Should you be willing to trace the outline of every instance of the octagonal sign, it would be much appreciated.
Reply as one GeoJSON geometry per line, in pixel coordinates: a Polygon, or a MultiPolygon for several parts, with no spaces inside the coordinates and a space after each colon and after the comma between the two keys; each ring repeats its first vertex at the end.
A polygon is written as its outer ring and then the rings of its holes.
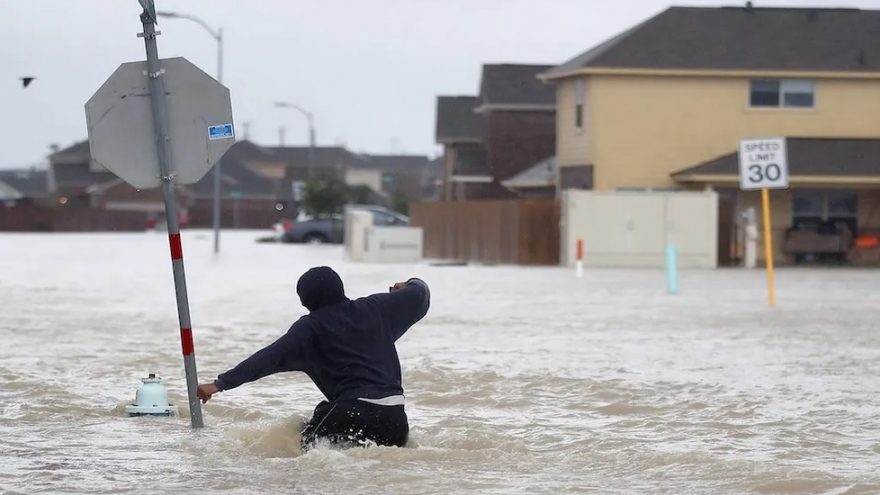
{"type": "MultiPolygon", "coordinates": [[[[146,61],[122,64],[88,101],[85,106],[91,155],[95,161],[135,188],[142,189],[157,188],[161,183],[146,61]]],[[[187,185],[198,182],[234,143],[230,90],[183,57],[161,59],[160,67],[164,70],[165,97],[170,149],[170,168],[175,184],[187,185]]]]}

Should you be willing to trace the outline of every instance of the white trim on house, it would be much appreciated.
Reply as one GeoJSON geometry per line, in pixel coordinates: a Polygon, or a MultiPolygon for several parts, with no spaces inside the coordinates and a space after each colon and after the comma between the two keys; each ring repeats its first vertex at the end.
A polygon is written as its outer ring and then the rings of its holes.
{"type": "Polygon", "coordinates": [[[489,103],[478,106],[472,111],[479,114],[494,111],[555,111],[557,107],[555,104],[497,104],[489,103]]]}
{"type": "Polygon", "coordinates": [[[556,183],[555,179],[551,179],[542,181],[542,180],[531,179],[529,180],[506,180],[501,183],[504,187],[512,189],[537,187],[555,187],[556,183]]]}
{"type": "Polygon", "coordinates": [[[0,180],[0,201],[15,200],[23,198],[24,196],[21,192],[4,182],[0,180]]]}
{"type": "Polygon", "coordinates": [[[494,180],[492,176],[470,176],[454,175],[450,178],[450,182],[471,183],[490,183],[494,180]]]}

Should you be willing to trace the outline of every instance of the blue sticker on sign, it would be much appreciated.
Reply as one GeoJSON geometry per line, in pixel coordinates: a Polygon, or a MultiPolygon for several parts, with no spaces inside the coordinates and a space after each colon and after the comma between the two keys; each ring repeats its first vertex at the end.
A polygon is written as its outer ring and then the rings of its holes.
{"type": "Polygon", "coordinates": [[[233,138],[234,136],[233,128],[232,124],[225,124],[223,125],[211,126],[208,128],[209,140],[213,140],[233,138]]]}

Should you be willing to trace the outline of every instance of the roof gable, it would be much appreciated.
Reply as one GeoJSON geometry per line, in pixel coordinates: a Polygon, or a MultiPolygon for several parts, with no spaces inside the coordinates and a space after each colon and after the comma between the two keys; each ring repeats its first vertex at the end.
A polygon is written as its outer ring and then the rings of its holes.
{"type": "Polygon", "coordinates": [[[543,77],[551,78],[590,68],[697,70],[808,71],[842,71],[857,72],[880,71],[880,39],[875,35],[880,29],[880,11],[841,8],[671,7],[617,36],[546,72],[543,77]]]}

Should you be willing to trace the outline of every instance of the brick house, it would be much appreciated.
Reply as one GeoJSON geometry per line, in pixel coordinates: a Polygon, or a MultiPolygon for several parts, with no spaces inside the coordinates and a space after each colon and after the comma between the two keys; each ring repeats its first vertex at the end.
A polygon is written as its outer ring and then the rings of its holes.
{"type": "Polygon", "coordinates": [[[485,64],[482,69],[479,95],[475,96],[439,96],[437,100],[436,142],[443,146],[446,159],[444,178],[444,196],[446,200],[481,199],[497,199],[517,197],[518,192],[502,185],[508,180],[554,155],[556,139],[556,121],[555,88],[540,81],[538,75],[551,69],[551,65],[515,64],[485,64]]]}

